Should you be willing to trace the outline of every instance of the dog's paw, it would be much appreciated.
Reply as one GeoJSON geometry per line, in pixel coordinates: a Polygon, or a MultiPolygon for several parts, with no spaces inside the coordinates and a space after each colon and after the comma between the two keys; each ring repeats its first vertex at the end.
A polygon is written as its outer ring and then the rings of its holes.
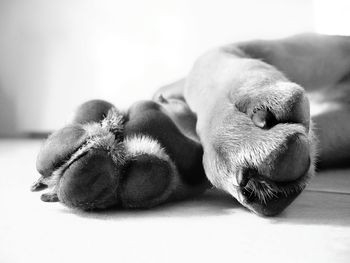
{"type": "Polygon", "coordinates": [[[53,133],[44,143],[37,157],[37,169],[42,176],[32,187],[32,191],[39,191],[50,187],[50,192],[42,195],[42,201],[50,202],[59,201],[70,207],[79,208],[84,210],[101,209],[117,204],[116,189],[119,186],[120,170],[124,163],[125,157],[125,150],[122,142],[123,116],[111,104],[101,101],[90,101],[82,105],[77,111],[71,124],[53,133]]]}
{"type": "Polygon", "coordinates": [[[210,147],[205,147],[204,165],[210,180],[214,185],[229,192],[245,206],[258,214],[265,215],[276,215],[285,209],[299,194],[305,187],[313,173],[314,143],[310,126],[309,103],[304,91],[300,86],[289,82],[281,82],[273,85],[267,85],[263,87],[242,88],[231,95],[231,106],[224,109],[220,116],[215,120],[216,126],[211,133],[210,147]]]}
{"type": "Polygon", "coordinates": [[[149,208],[165,202],[170,198],[178,184],[179,177],[177,167],[166,152],[166,151],[157,140],[149,136],[143,135],[139,135],[135,136],[130,136],[125,139],[124,143],[127,155],[126,158],[127,161],[124,167],[124,175],[119,189],[120,197],[123,207],[130,208],[149,208]]]}
{"type": "Polygon", "coordinates": [[[174,191],[181,192],[178,188],[179,184],[179,176],[176,164],[171,159],[165,149],[163,138],[168,136],[156,136],[162,126],[159,122],[159,111],[153,112],[149,106],[155,103],[140,103],[146,107],[134,107],[126,114],[122,114],[110,104],[102,101],[90,101],[81,106],[73,117],[71,124],[53,133],[44,143],[38,155],[37,162],[37,170],[41,173],[42,177],[32,185],[32,191],[40,191],[50,187],[49,192],[42,195],[41,200],[47,202],[55,202],[59,201],[69,207],[87,210],[105,209],[114,206],[129,208],[149,208],[171,199],[174,191]],[[158,128],[152,132],[150,126],[158,128]]]}

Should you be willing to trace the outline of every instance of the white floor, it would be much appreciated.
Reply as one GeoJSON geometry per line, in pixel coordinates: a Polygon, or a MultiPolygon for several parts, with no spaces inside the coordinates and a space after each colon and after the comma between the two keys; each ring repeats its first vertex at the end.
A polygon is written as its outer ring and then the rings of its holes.
{"type": "Polygon", "coordinates": [[[31,193],[28,188],[38,176],[35,170],[35,159],[41,141],[29,140],[1,140],[0,145],[0,263],[17,262],[146,262],[304,262],[350,262],[350,170],[334,171],[321,174],[314,178],[310,186],[281,216],[274,218],[262,218],[248,212],[228,196],[211,191],[202,197],[181,203],[166,205],[153,210],[143,211],[111,211],[103,213],[81,213],[70,210],[59,204],[45,203],[40,201],[38,193],[31,193]]]}

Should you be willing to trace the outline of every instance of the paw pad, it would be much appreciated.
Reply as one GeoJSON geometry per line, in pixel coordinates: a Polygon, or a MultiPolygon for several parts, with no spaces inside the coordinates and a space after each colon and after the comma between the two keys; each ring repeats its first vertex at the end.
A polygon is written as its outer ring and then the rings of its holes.
{"type": "MultiPolygon", "coordinates": [[[[82,116],[75,118],[76,122],[55,132],[47,139],[38,155],[37,162],[37,169],[42,176],[32,187],[32,191],[39,191],[49,187],[50,192],[46,193],[41,196],[42,201],[49,202],[59,201],[70,207],[85,210],[105,209],[112,206],[133,207],[150,207],[158,204],[170,198],[173,188],[176,184],[177,172],[175,165],[160,144],[155,140],[143,135],[129,137],[124,134],[124,116],[117,110],[106,105],[98,108],[96,114],[92,112],[91,105],[87,104],[88,115],[93,118],[93,122],[87,121],[87,117],[82,116]],[[94,119],[104,116],[98,123],[94,119]]],[[[78,114],[83,115],[81,109],[78,114]]]]}

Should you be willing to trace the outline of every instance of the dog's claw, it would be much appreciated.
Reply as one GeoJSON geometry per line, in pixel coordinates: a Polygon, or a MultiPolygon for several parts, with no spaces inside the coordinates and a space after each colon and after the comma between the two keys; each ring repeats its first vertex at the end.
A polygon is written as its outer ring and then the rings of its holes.
{"type": "Polygon", "coordinates": [[[56,193],[46,193],[41,195],[41,200],[45,202],[57,202],[59,201],[58,197],[56,193]]]}
{"type": "Polygon", "coordinates": [[[31,187],[31,191],[34,192],[43,190],[47,188],[48,186],[42,182],[42,177],[40,178],[35,182],[34,183],[31,187]]]}

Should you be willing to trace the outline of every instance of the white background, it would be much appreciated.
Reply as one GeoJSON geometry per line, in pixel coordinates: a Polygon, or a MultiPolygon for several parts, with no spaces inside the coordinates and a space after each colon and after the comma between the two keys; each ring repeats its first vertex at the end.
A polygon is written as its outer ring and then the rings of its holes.
{"type": "Polygon", "coordinates": [[[73,109],[79,104],[89,99],[98,98],[107,99],[123,109],[136,100],[149,98],[155,89],[183,77],[189,70],[196,57],[206,50],[216,46],[236,41],[255,38],[275,38],[306,31],[346,34],[350,32],[348,14],[350,7],[345,1],[279,0],[243,0],[239,1],[227,0],[206,1],[202,0],[150,0],[146,1],[80,0],[0,0],[0,135],[17,135],[29,132],[41,132],[59,128],[73,109]]]}

